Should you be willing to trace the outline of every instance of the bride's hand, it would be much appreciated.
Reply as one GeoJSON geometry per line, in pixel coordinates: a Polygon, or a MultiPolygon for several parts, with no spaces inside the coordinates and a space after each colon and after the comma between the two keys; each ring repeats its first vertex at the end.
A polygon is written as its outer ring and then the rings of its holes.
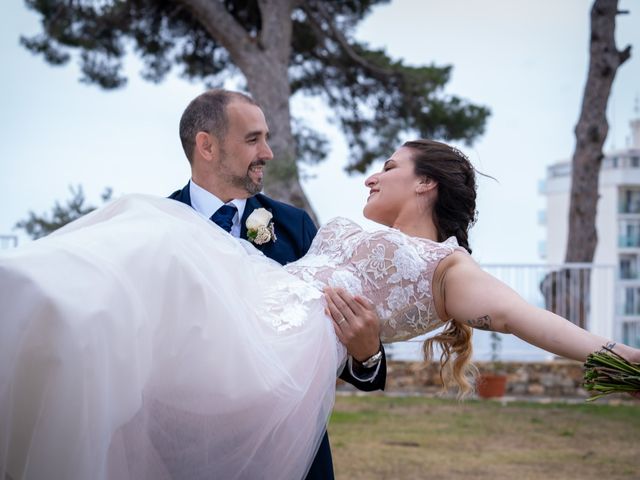
{"type": "MultiPolygon", "coordinates": [[[[640,349],[633,348],[626,356],[627,360],[631,362],[636,364],[640,364],[640,349]]],[[[639,400],[640,400],[640,391],[636,391],[638,392],[633,392],[629,394],[639,400]]]]}
{"type": "MultiPolygon", "coordinates": [[[[635,349],[635,358],[633,358],[630,360],[634,363],[640,364],[640,349],[635,349]]],[[[636,398],[640,400],[640,391],[636,391],[638,392],[633,392],[631,395],[636,398]]]]}

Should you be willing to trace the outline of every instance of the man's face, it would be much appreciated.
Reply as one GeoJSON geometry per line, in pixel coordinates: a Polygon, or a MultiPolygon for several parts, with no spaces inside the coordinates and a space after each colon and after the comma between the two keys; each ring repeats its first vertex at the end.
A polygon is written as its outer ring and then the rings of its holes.
{"type": "Polygon", "coordinates": [[[264,115],[260,108],[249,103],[238,100],[233,100],[225,107],[228,120],[228,131],[218,151],[218,157],[216,161],[216,169],[220,178],[227,187],[230,198],[246,198],[254,195],[262,190],[264,169],[265,163],[273,158],[273,154],[267,142],[268,138],[268,129],[264,115]]]}

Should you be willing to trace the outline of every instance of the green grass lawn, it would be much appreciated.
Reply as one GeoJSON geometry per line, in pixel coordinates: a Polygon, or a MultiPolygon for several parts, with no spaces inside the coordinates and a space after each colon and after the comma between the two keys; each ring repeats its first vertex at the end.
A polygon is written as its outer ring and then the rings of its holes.
{"type": "Polygon", "coordinates": [[[539,479],[640,479],[640,403],[633,405],[582,404],[574,405],[515,402],[503,405],[495,401],[467,400],[463,402],[420,397],[394,398],[379,396],[338,396],[329,428],[337,479],[506,479],[526,480],[539,479]]]}

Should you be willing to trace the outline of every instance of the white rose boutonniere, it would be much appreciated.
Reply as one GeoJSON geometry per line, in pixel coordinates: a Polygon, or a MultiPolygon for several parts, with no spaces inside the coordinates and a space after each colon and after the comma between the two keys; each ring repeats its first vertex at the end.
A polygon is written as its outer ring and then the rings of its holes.
{"type": "Polygon", "coordinates": [[[264,208],[260,208],[253,211],[246,220],[247,234],[247,239],[257,245],[261,245],[270,241],[275,241],[276,237],[272,220],[273,214],[264,208]]]}

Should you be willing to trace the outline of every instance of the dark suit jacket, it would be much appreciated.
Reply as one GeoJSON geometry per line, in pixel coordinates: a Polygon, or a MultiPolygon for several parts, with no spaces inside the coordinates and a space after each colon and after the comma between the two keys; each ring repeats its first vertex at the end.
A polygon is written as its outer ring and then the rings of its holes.
{"type": "MultiPolygon", "coordinates": [[[[265,208],[273,214],[273,222],[277,239],[275,242],[268,242],[262,245],[256,245],[264,254],[283,265],[297,260],[306,254],[317,231],[316,227],[310,217],[305,211],[284,203],[272,199],[262,194],[258,194],[247,199],[241,223],[241,238],[246,239],[246,219],[256,208],[265,208]]],[[[325,480],[334,478],[332,460],[328,438],[326,431],[321,444],[307,477],[307,480],[325,480]]],[[[383,349],[383,358],[376,378],[370,382],[362,382],[353,377],[346,367],[340,378],[364,391],[384,390],[386,378],[386,360],[383,349]]],[[[169,197],[191,206],[189,183],[183,189],[175,191],[169,197]]]]}

